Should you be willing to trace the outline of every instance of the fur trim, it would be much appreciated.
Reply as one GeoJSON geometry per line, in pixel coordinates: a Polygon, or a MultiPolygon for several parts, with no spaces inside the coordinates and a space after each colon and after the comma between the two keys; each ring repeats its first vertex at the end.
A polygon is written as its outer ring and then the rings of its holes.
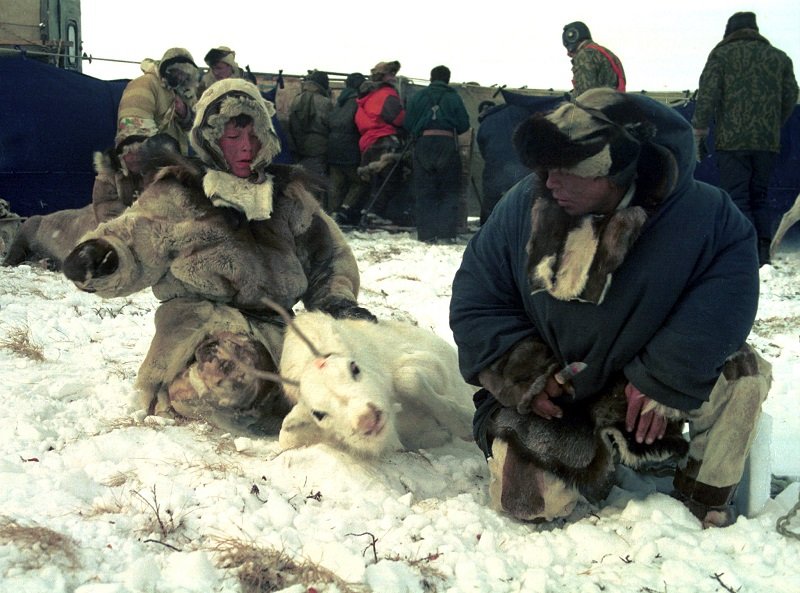
{"type": "Polygon", "coordinates": [[[110,153],[112,151],[104,152],[97,151],[93,153],[93,164],[96,175],[104,175],[113,176],[119,168],[120,162],[118,160],[115,164],[110,153]]]}
{"type": "Polygon", "coordinates": [[[203,190],[215,206],[224,207],[231,207],[243,212],[248,220],[265,220],[270,218],[273,206],[273,184],[272,177],[268,175],[264,183],[253,183],[246,179],[240,178],[224,172],[213,170],[208,170],[203,180],[203,190]]]}
{"type": "Polygon", "coordinates": [[[401,155],[400,153],[390,152],[386,152],[381,154],[379,158],[370,162],[363,166],[358,167],[357,173],[363,181],[368,181],[374,176],[378,174],[385,169],[393,165],[400,159],[401,155]]]}
{"type": "Polygon", "coordinates": [[[529,337],[518,342],[501,357],[479,373],[479,381],[503,405],[515,408],[521,415],[530,412],[530,403],[532,396],[540,392],[545,386],[547,379],[558,369],[558,363],[547,345],[535,338],[529,337]]]}
{"type": "Polygon", "coordinates": [[[224,132],[224,126],[230,118],[243,114],[251,116],[254,122],[254,132],[261,142],[261,149],[254,159],[250,169],[259,174],[280,152],[280,142],[271,119],[276,114],[274,105],[263,98],[255,85],[243,79],[230,78],[216,82],[206,90],[197,105],[194,123],[190,137],[191,145],[203,162],[212,168],[222,171],[230,171],[217,142],[224,132]]]}
{"type": "Polygon", "coordinates": [[[611,282],[613,273],[623,261],[628,251],[639,235],[647,219],[647,214],[642,207],[628,207],[606,216],[587,215],[579,218],[570,216],[549,196],[540,196],[534,200],[531,215],[532,230],[526,249],[528,253],[528,277],[532,294],[543,290],[560,300],[579,300],[598,304],[602,302],[611,282]]]}
{"type": "Polygon", "coordinates": [[[655,129],[640,108],[623,94],[607,88],[597,88],[585,92],[573,102],[565,103],[546,115],[536,114],[521,124],[514,135],[514,143],[522,162],[531,169],[561,169],[569,173],[583,177],[612,177],[623,187],[629,183],[643,142],[653,137],[655,129]],[[620,175],[624,175],[625,179],[616,179],[620,175]]]}

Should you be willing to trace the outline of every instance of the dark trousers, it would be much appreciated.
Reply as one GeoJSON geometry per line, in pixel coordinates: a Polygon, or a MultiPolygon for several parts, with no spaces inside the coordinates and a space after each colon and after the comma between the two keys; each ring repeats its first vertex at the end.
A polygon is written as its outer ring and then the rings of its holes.
{"type": "Polygon", "coordinates": [[[370,178],[369,200],[372,205],[370,211],[375,214],[399,224],[413,224],[413,214],[407,198],[403,159],[404,153],[402,143],[397,136],[386,136],[378,139],[362,154],[361,167],[365,167],[373,163],[380,162],[383,155],[391,154],[397,157],[378,170],[371,173],[370,178]]]}
{"type": "Polygon", "coordinates": [[[458,227],[458,210],[461,188],[462,164],[455,137],[441,136],[422,136],[417,139],[414,150],[412,175],[416,206],[417,233],[419,241],[430,241],[438,239],[456,239],[458,227]]]}
{"type": "Polygon", "coordinates": [[[726,191],[737,206],[754,225],[759,239],[769,241],[773,234],[772,217],[767,193],[769,181],[775,164],[776,153],[764,151],[726,151],[720,150],[716,152],[720,177],[720,187],[726,191]]]}
{"type": "Polygon", "coordinates": [[[364,204],[368,195],[369,186],[358,175],[358,165],[329,165],[330,172],[331,188],[327,210],[331,213],[342,207],[360,210],[364,204]]]}

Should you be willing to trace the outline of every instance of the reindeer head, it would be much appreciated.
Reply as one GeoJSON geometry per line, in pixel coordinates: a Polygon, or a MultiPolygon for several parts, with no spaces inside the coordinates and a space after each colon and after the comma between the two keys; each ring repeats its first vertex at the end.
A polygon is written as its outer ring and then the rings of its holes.
{"type": "Polygon", "coordinates": [[[378,326],[368,321],[345,319],[336,320],[324,313],[303,313],[295,319],[285,339],[280,369],[281,377],[297,383],[285,385],[288,398],[296,404],[283,423],[279,441],[284,448],[327,442],[365,456],[377,456],[392,448],[401,448],[395,425],[395,417],[399,406],[393,398],[394,387],[391,374],[382,363],[381,354],[363,345],[363,331],[376,331],[378,326]],[[306,344],[301,336],[308,337],[306,344]]]}

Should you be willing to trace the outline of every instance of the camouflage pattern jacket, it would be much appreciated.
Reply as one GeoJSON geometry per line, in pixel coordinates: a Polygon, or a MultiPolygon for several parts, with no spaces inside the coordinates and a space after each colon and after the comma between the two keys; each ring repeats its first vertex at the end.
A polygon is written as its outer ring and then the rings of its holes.
{"type": "Polygon", "coordinates": [[[573,96],[577,97],[589,89],[601,87],[607,87],[621,91],[625,91],[625,75],[621,62],[615,54],[606,48],[588,40],[581,44],[572,59],[573,87],[573,96]],[[615,67],[621,75],[616,74],[615,67]],[[607,58],[604,52],[608,54],[607,58]]]}
{"type": "Polygon", "coordinates": [[[784,52],[774,47],[756,31],[751,29],[740,29],[725,37],[710,53],[700,78],[696,108],[692,123],[696,129],[707,129],[713,119],[715,123],[715,149],[720,150],[760,150],[774,152],[780,151],[780,128],[791,114],[798,97],[798,85],[794,75],[792,61],[784,52]]]}

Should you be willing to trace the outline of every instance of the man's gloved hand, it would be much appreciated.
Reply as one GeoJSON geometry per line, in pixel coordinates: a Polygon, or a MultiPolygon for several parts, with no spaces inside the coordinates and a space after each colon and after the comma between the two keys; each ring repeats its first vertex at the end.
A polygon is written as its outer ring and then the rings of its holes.
{"type": "Polygon", "coordinates": [[[696,147],[696,153],[697,162],[701,162],[710,155],[707,142],[708,133],[708,129],[695,129],[694,132],[696,147]]]}
{"type": "Polygon", "coordinates": [[[627,401],[626,424],[626,431],[631,432],[635,431],[635,438],[638,443],[644,442],[650,444],[664,436],[667,425],[667,418],[658,411],[656,402],[642,393],[632,383],[626,383],[625,392],[627,401]]]}
{"type": "Polygon", "coordinates": [[[85,283],[93,279],[111,275],[119,268],[119,257],[111,245],[102,239],[93,239],[80,244],[74,248],[64,261],[62,269],[66,277],[75,283],[85,283]]]}
{"type": "Polygon", "coordinates": [[[324,304],[326,305],[320,309],[337,319],[360,319],[376,323],[378,322],[378,318],[365,308],[352,301],[341,299],[324,304]]]}

